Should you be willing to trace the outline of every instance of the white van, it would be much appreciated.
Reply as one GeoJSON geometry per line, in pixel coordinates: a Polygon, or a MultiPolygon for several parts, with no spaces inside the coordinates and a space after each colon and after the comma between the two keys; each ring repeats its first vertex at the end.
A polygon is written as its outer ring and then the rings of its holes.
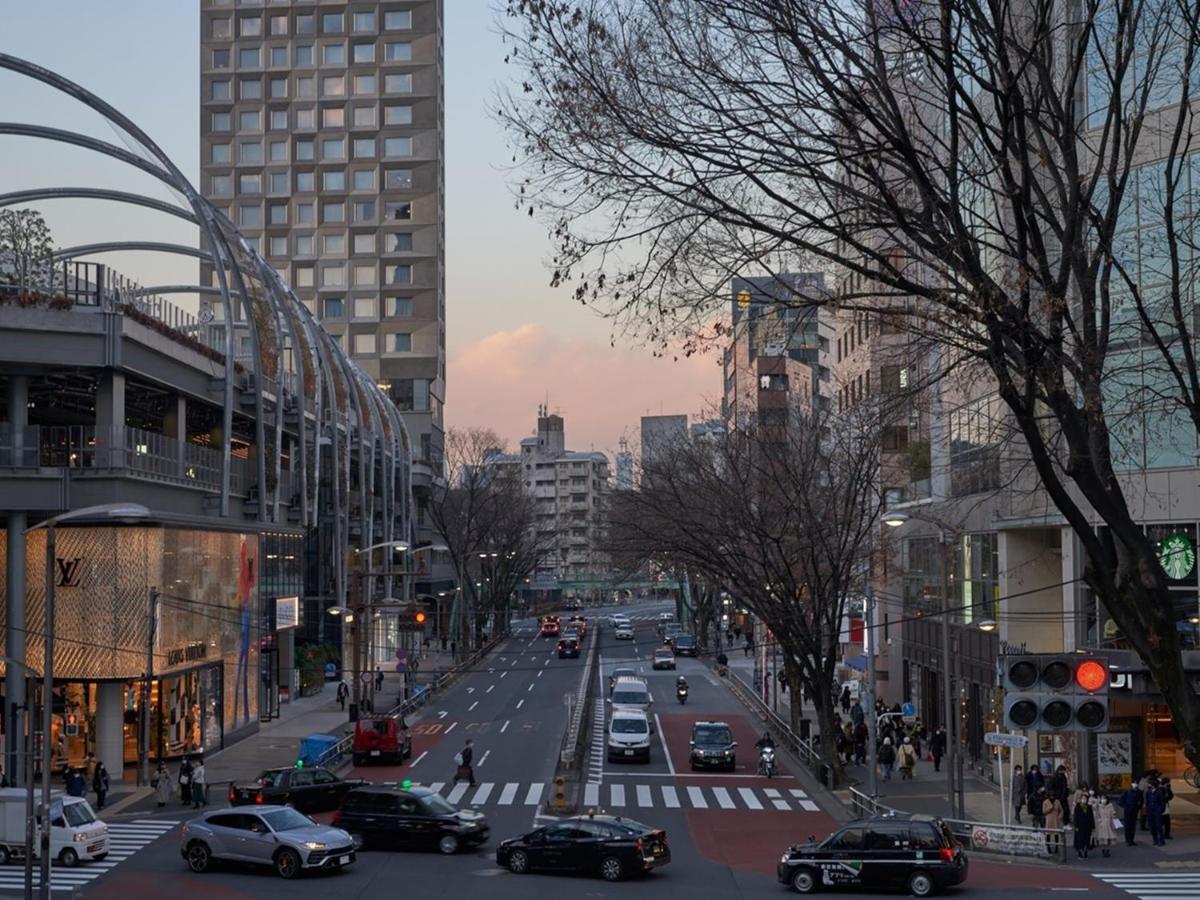
{"type": "Polygon", "coordinates": [[[649,719],[645,712],[624,708],[617,708],[613,712],[608,725],[607,748],[608,762],[644,760],[647,764],[650,760],[651,736],[652,730],[649,719]]]}
{"type": "MultiPolygon", "coordinates": [[[[52,795],[50,805],[50,845],[52,857],[65,867],[72,867],[82,860],[102,860],[108,855],[110,843],[108,829],[105,823],[97,818],[86,798],[68,796],[57,790],[52,795]]],[[[26,823],[26,791],[21,788],[0,788],[0,865],[23,858],[26,823]]],[[[35,798],[35,808],[38,812],[38,824],[42,821],[39,793],[35,798]]],[[[39,853],[40,836],[35,829],[35,856],[39,853]]]]}
{"type": "Polygon", "coordinates": [[[646,682],[638,678],[622,677],[617,680],[613,686],[609,700],[614,713],[620,709],[632,709],[648,715],[653,701],[646,682]]]}

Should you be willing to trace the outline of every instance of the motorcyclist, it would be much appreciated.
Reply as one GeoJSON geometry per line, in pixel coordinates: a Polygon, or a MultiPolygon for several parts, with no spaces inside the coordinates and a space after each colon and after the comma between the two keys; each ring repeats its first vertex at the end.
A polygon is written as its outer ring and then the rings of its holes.
{"type": "Polygon", "coordinates": [[[677,677],[676,686],[678,694],[686,695],[688,691],[688,685],[685,677],[681,675],[677,677]]]}
{"type": "Polygon", "coordinates": [[[756,749],[761,750],[768,748],[774,750],[774,746],[773,739],[768,731],[764,731],[763,735],[755,744],[756,749]]]}

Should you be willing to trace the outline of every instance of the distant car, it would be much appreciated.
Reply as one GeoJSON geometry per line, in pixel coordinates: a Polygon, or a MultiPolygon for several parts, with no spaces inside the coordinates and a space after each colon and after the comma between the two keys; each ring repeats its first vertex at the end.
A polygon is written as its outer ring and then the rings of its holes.
{"type": "Polygon", "coordinates": [[[619,640],[633,640],[634,636],[634,632],[632,626],[628,624],[618,625],[615,630],[614,637],[619,640]]]}
{"type": "Polygon", "coordinates": [[[543,638],[551,636],[555,637],[559,636],[561,628],[560,624],[560,620],[558,616],[546,616],[541,620],[540,627],[540,634],[543,638]]]}
{"type": "Polygon", "coordinates": [[[320,767],[308,768],[291,767],[265,770],[251,782],[231,783],[228,792],[230,806],[285,804],[303,812],[319,812],[337,809],[348,792],[367,783],[364,779],[343,779],[320,767]]]}
{"type": "Polygon", "coordinates": [[[652,667],[654,670],[665,669],[674,670],[676,666],[675,656],[671,649],[667,648],[657,648],[653,654],[652,667]]]}
{"type": "Polygon", "coordinates": [[[673,651],[676,656],[684,656],[697,657],[697,647],[695,639],[692,635],[680,633],[673,638],[671,646],[673,651]]]}
{"type": "Polygon", "coordinates": [[[693,771],[702,768],[718,768],[734,771],[736,767],[735,743],[730,726],[725,721],[698,721],[693,724],[689,758],[690,767],[693,771]]]}
{"type": "Polygon", "coordinates": [[[557,649],[558,659],[568,658],[579,658],[580,654],[579,642],[576,639],[564,638],[558,642],[557,649]]]}
{"type": "Polygon", "coordinates": [[[835,887],[848,887],[859,891],[903,889],[916,896],[926,897],[938,889],[961,884],[966,880],[969,866],[966,854],[957,844],[945,823],[933,817],[901,814],[852,821],[819,843],[814,842],[788,847],[780,860],[777,871],[779,881],[804,894],[835,887]]]}
{"type": "Polygon", "coordinates": [[[629,876],[646,872],[671,862],[665,832],[622,817],[597,815],[564,819],[542,827],[518,837],[503,841],[496,849],[496,863],[517,875],[539,870],[597,874],[609,881],[618,881],[629,876]]]}
{"type": "Polygon", "coordinates": [[[577,630],[581,639],[586,636],[588,625],[587,619],[582,616],[577,614],[572,616],[569,622],[569,627],[573,628],[577,630]]]}
{"type": "Polygon", "coordinates": [[[669,628],[680,628],[681,626],[671,618],[671,619],[664,620],[660,617],[656,625],[656,633],[660,636],[664,636],[669,628]]]}
{"type": "Polygon", "coordinates": [[[291,879],[306,871],[344,868],[356,861],[356,850],[350,834],[340,828],[318,824],[295,809],[276,805],[264,805],[251,809],[237,808],[209,811],[182,825],[180,851],[191,872],[200,874],[209,870],[214,861],[225,860],[271,866],[282,878],[291,879]]]}
{"type": "Polygon", "coordinates": [[[581,638],[578,632],[574,629],[568,628],[561,633],[561,638],[565,640],[573,640],[579,642],[581,638]]]}
{"type": "Polygon", "coordinates": [[[666,612],[658,614],[657,621],[662,622],[669,622],[674,621],[674,614],[670,612],[666,612]]]}
{"type": "Polygon", "coordinates": [[[668,646],[672,645],[675,638],[684,633],[682,626],[676,623],[668,625],[663,634],[663,644],[668,646]]]}
{"type": "Polygon", "coordinates": [[[637,669],[630,667],[616,667],[609,673],[609,692],[611,693],[616,682],[621,678],[627,677],[636,678],[638,675],[637,669]]]}
{"type": "Polygon", "coordinates": [[[651,737],[651,728],[649,718],[646,713],[639,710],[617,708],[613,713],[608,724],[607,749],[608,762],[627,761],[650,761],[651,737]]]}
{"type": "Polygon", "coordinates": [[[643,680],[636,678],[621,678],[614,686],[609,701],[614,711],[621,707],[636,709],[648,714],[653,701],[647,685],[643,680]]]}
{"type": "Polygon", "coordinates": [[[356,845],[366,849],[435,849],[447,855],[485,843],[489,836],[488,822],[482,814],[472,810],[459,810],[430,788],[412,785],[406,788],[388,785],[369,785],[350,792],[334,817],[333,824],[349,832],[356,845]]]}
{"type": "Polygon", "coordinates": [[[369,762],[400,764],[412,755],[412,739],[410,730],[401,726],[400,720],[389,716],[362,716],[356,721],[352,750],[352,758],[355,766],[361,766],[369,762]]]}

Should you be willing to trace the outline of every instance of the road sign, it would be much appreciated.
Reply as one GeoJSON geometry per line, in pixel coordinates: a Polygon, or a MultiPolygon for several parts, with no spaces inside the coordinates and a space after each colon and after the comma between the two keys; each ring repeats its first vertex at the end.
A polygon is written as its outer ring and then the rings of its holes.
{"type": "Polygon", "coordinates": [[[360,681],[364,684],[370,684],[373,678],[373,674],[369,671],[365,671],[360,673],[360,681]]]}
{"type": "Polygon", "coordinates": [[[1023,748],[1028,744],[1028,739],[1025,735],[1000,733],[986,733],[984,736],[984,741],[986,745],[1014,748],[1023,748]]]}
{"type": "Polygon", "coordinates": [[[916,705],[910,702],[902,705],[902,713],[903,721],[910,724],[916,721],[916,705]]]}

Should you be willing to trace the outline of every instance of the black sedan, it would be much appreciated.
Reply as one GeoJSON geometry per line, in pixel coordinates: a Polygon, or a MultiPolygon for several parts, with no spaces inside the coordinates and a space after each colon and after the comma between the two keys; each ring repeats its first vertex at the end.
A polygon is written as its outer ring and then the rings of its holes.
{"type": "Polygon", "coordinates": [[[535,870],[597,874],[609,881],[617,881],[634,874],[645,873],[671,861],[665,832],[622,817],[593,815],[565,819],[501,843],[496,850],[497,864],[516,874],[522,874],[535,870]]]}
{"type": "Polygon", "coordinates": [[[681,633],[675,636],[672,642],[672,648],[676,656],[684,656],[697,657],[697,645],[694,637],[688,634],[681,633]]]}
{"type": "Polygon", "coordinates": [[[486,818],[480,813],[469,810],[459,810],[431,789],[417,786],[370,785],[349,792],[332,823],[350,833],[356,845],[363,848],[396,849],[436,849],[445,854],[454,854],[463,848],[481,845],[489,838],[489,828],[486,818]]]}
{"type": "Polygon", "coordinates": [[[231,806],[252,805],[287,805],[303,812],[319,812],[337,809],[349,792],[367,783],[364,779],[342,779],[325,769],[293,767],[266,770],[251,782],[230,784],[228,799],[231,806]]]}
{"type": "Polygon", "coordinates": [[[569,658],[579,658],[580,654],[579,641],[576,639],[565,638],[560,640],[557,646],[558,659],[569,658]]]}
{"type": "Polygon", "coordinates": [[[960,884],[967,878],[968,861],[965,853],[958,847],[947,826],[941,820],[919,815],[893,815],[852,821],[824,841],[792,846],[782,856],[777,873],[780,882],[806,894],[822,888],[846,887],[858,890],[882,890],[905,889],[915,896],[926,897],[938,889],[960,884]]]}

